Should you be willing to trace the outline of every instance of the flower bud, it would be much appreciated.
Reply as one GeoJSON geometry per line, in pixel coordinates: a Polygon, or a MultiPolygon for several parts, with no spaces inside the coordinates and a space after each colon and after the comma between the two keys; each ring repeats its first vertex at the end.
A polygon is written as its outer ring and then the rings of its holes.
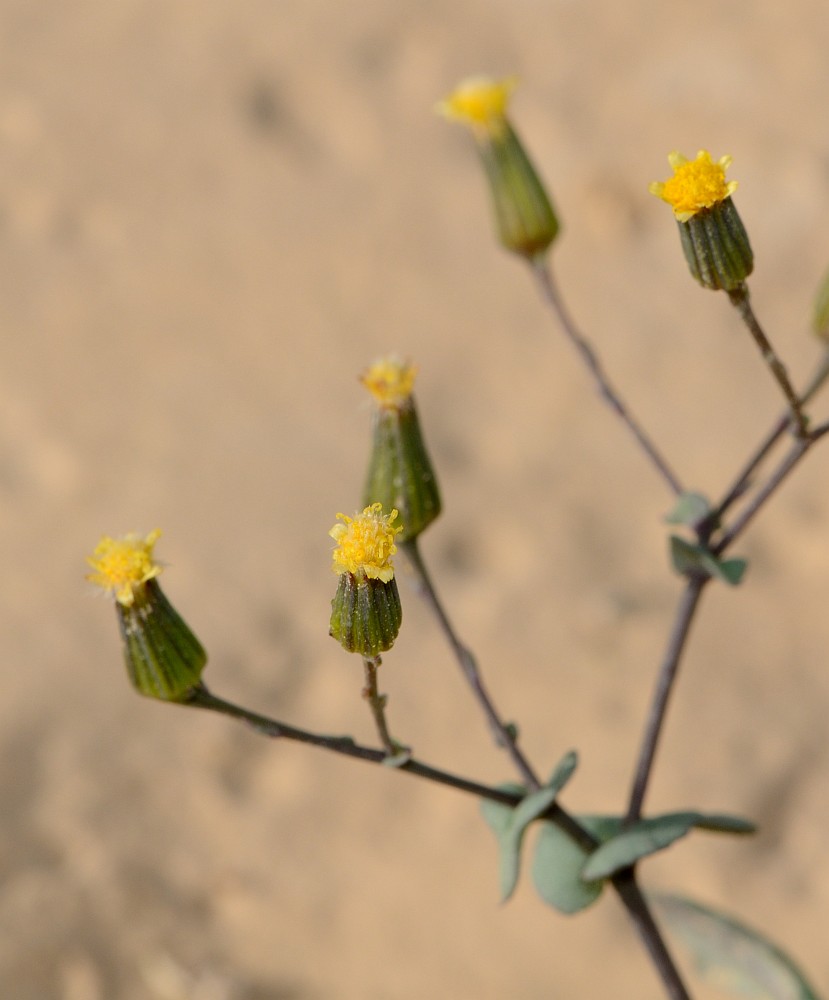
{"type": "Polygon", "coordinates": [[[402,611],[391,559],[398,549],[393,541],[402,528],[393,524],[398,515],[396,509],[384,516],[381,503],[374,503],[352,518],[342,514],[336,515],[342,522],[335,525],[328,534],[338,543],[333,555],[333,570],[340,577],[333,602],[329,633],[349,652],[355,652],[370,660],[392,647],[400,628],[402,611]]]}
{"type": "Polygon", "coordinates": [[[546,252],[558,233],[559,224],[545,189],[506,114],[508,101],[516,82],[513,78],[497,81],[482,76],[464,80],[451,95],[437,105],[437,111],[449,119],[459,121],[471,128],[489,184],[499,240],[506,249],[532,260],[546,252]]]}
{"type": "Polygon", "coordinates": [[[441,501],[436,477],[422,436],[412,391],[416,373],[416,367],[393,358],[376,361],[360,379],[372,395],[375,405],[373,420],[373,444],[363,495],[363,503],[367,506],[379,502],[384,509],[397,509],[402,517],[401,542],[414,540],[441,512],[441,501]]]}
{"type": "Polygon", "coordinates": [[[753,254],[746,231],[731,198],[737,187],[737,181],[725,182],[725,172],[731,162],[731,157],[725,155],[715,164],[707,151],[701,150],[693,162],[675,151],[668,158],[675,174],[666,182],[653,182],[649,187],[650,192],[670,204],[677,220],[682,247],[692,276],[704,287],[715,290],[720,289],[730,292],[740,288],[753,269],[753,254]]]}
{"type": "Polygon", "coordinates": [[[825,343],[829,343],[829,272],[827,272],[820,285],[815,299],[813,313],[813,330],[825,343]]]}
{"type": "Polygon", "coordinates": [[[163,568],[153,561],[153,547],[161,532],[156,529],[143,539],[134,533],[119,539],[103,537],[87,562],[94,569],[86,578],[113,595],[124,647],[124,655],[131,682],[141,694],[163,700],[182,701],[198,686],[207,658],[205,651],[195,636],[164,595],[156,579],[163,568]]]}

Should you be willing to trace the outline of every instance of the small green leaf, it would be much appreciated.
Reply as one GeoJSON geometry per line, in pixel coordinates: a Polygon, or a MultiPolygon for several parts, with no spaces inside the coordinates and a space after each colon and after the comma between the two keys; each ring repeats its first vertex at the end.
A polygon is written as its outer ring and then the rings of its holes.
{"type": "Polygon", "coordinates": [[[560,792],[571,778],[578,764],[578,755],[576,751],[569,751],[556,766],[546,787],[555,789],[556,793],[560,792]]]}
{"type": "Polygon", "coordinates": [[[711,504],[703,494],[688,491],[681,494],[672,510],[665,517],[665,521],[670,524],[679,524],[693,526],[705,518],[711,511],[711,504]]]}
{"type": "Polygon", "coordinates": [[[619,816],[603,815],[592,815],[590,816],[578,817],[579,822],[601,843],[609,840],[617,835],[622,830],[622,820],[619,816]]]}
{"type": "MultiPolygon", "coordinates": [[[[514,812],[516,808],[489,800],[482,800],[481,809],[484,820],[496,835],[498,843],[499,879],[502,901],[506,901],[515,889],[520,869],[520,856],[521,840],[513,837],[510,832],[514,812]]],[[[524,795],[526,791],[522,786],[510,782],[498,786],[501,790],[513,792],[519,795],[524,795]]]]}
{"type": "Polygon", "coordinates": [[[514,809],[504,832],[514,836],[520,836],[529,824],[540,816],[554,802],[558,789],[546,787],[526,796],[514,809]]]}
{"type": "Polygon", "coordinates": [[[679,536],[671,535],[669,540],[672,565],[679,574],[685,575],[691,572],[699,572],[705,570],[701,559],[702,553],[699,546],[694,545],[679,536]]]}
{"type": "Polygon", "coordinates": [[[696,828],[713,832],[719,832],[740,835],[746,835],[755,833],[757,829],[756,824],[744,818],[721,814],[697,814],[698,818],[695,824],[696,828]]]}
{"type": "Polygon", "coordinates": [[[663,849],[686,834],[692,827],[694,823],[669,817],[662,817],[658,819],[645,820],[625,830],[598,848],[592,853],[583,867],[581,873],[585,881],[606,878],[643,857],[663,849]]]}
{"type": "MultiPolygon", "coordinates": [[[[499,880],[502,902],[506,902],[514,891],[519,877],[521,849],[524,836],[529,825],[543,814],[553,803],[557,795],[573,774],[578,762],[577,754],[573,750],[565,755],[556,767],[549,783],[536,792],[524,795],[520,802],[513,808],[486,800],[481,804],[484,818],[498,838],[499,856],[499,880]]],[[[515,785],[501,785],[502,789],[524,793],[524,789],[515,785]]]]}
{"type": "Polygon", "coordinates": [[[582,877],[587,880],[606,878],[644,857],[664,849],[696,827],[711,831],[741,834],[753,832],[755,828],[750,822],[734,817],[715,815],[706,815],[696,812],[685,811],[662,815],[642,820],[622,830],[617,835],[606,841],[592,853],[582,869],[582,877]]]}
{"type": "Polygon", "coordinates": [[[727,915],[677,895],[649,895],[664,923],[688,949],[704,982],[735,995],[761,1000],[819,1000],[818,995],[792,960],[783,950],[757,932],[727,915]]]}
{"type": "Polygon", "coordinates": [[[694,544],[678,536],[672,535],[669,540],[672,565],[679,574],[703,573],[734,587],[741,582],[747,567],[746,560],[738,558],[720,560],[706,547],[694,544]]]}
{"type": "MultiPolygon", "coordinates": [[[[480,807],[483,818],[492,831],[499,837],[510,820],[514,807],[487,799],[482,799],[480,807]]],[[[526,789],[521,785],[509,781],[496,786],[500,790],[521,797],[526,796],[526,789]]]]}
{"type": "MultiPolygon", "coordinates": [[[[588,907],[598,899],[602,892],[604,884],[603,880],[585,881],[580,874],[589,853],[551,822],[543,821],[532,864],[532,879],[538,893],[544,902],[566,915],[573,914],[588,907]]],[[[615,817],[589,816],[579,816],[577,821],[599,839],[616,834],[621,822],[615,817]]]]}
{"type": "Polygon", "coordinates": [[[740,558],[734,558],[726,560],[718,561],[719,575],[722,580],[729,585],[736,586],[740,584],[748,565],[747,560],[740,558]]]}

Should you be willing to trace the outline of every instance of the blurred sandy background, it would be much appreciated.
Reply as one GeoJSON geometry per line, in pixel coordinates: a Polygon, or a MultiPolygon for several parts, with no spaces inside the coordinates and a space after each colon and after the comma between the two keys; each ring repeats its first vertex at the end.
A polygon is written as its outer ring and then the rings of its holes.
{"type": "MultiPolygon", "coordinates": [[[[599,401],[518,264],[494,247],[479,170],[467,136],[433,116],[432,104],[469,72],[519,73],[513,118],[549,181],[566,230],[553,255],[562,288],[619,386],[690,486],[717,495],[781,407],[775,390],[725,298],[700,291],[688,277],[669,210],[646,193],[647,182],[667,177],[667,151],[729,153],[758,264],[751,285],[756,309],[800,382],[818,354],[807,329],[812,293],[829,259],[829,20],[824,0],[717,2],[514,0],[401,3],[2,0],[0,11],[0,235],[4,343],[0,385],[3,672],[0,676],[0,992],[5,1000],[517,1000],[660,997],[660,989],[614,898],[573,920],[547,910],[526,880],[509,906],[498,906],[494,843],[473,800],[402,775],[262,739],[230,721],[138,699],[126,683],[112,610],[84,581],[84,558],[102,534],[161,527],[166,590],[211,651],[206,680],[216,692],[308,728],[373,739],[358,666],[328,638],[330,524],[359,503],[370,419],[356,375],[379,354],[395,350],[419,362],[418,401],[445,495],[445,514],[423,543],[460,634],[475,648],[503,713],[520,722],[526,751],[545,773],[568,748],[579,747],[582,766],[564,800],[576,812],[621,808],[651,684],[680,585],[666,567],[663,486],[599,401]]],[[[647,804],[651,811],[689,807],[749,814],[763,826],[753,843],[698,834],[645,868],[647,882],[730,908],[791,948],[820,988],[829,985],[829,762],[826,749],[829,564],[828,446],[823,446],[738,548],[752,563],[747,587],[707,593],[647,804]]],[[[394,729],[426,760],[490,782],[511,779],[436,632],[401,572],[406,626],[382,673],[394,729]]]]}

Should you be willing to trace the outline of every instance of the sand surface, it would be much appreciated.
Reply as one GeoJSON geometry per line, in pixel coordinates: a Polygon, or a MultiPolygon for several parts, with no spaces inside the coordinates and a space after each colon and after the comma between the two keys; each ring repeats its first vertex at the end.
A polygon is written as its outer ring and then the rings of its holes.
{"type": "MultiPolygon", "coordinates": [[[[520,75],[513,117],[553,190],[564,227],[553,261],[568,303],[620,388],[689,486],[717,496],[780,411],[779,395],[725,297],[700,290],[688,277],[669,210],[646,193],[672,149],[728,154],[758,264],[750,285],[758,313],[800,383],[821,353],[808,330],[811,296],[829,261],[829,16],[824,0],[701,2],[505,0],[418,3],[221,0],[4,0],[0,5],[0,242],[4,347],[0,367],[0,528],[4,569],[0,687],[0,995],[6,1000],[521,1000],[661,997],[660,987],[614,898],[571,920],[544,907],[526,878],[510,905],[499,906],[494,843],[471,797],[293,744],[275,745],[229,720],[137,698],[126,681],[111,604],[84,581],[84,558],[102,534],[162,528],[163,586],[211,652],[206,679],[217,692],[294,724],[374,741],[357,663],[328,638],[330,524],[360,502],[370,415],[356,375],[378,355],[397,351],[419,363],[418,403],[443,490],[446,511],[422,545],[459,632],[476,651],[494,696],[541,773],[576,746],[582,765],[564,799],[572,811],[622,809],[647,702],[681,585],[666,564],[667,490],[596,395],[520,264],[494,246],[480,172],[467,135],[434,117],[433,103],[469,72],[520,75]]],[[[750,815],[762,828],[750,843],[697,834],[643,869],[645,882],[728,908],[788,946],[824,991],[829,983],[829,762],[826,749],[829,559],[828,446],[815,452],[737,548],[752,564],[744,588],[710,587],[695,629],[646,806],[653,812],[688,807],[750,815]]],[[[488,783],[514,779],[402,568],[405,628],[381,670],[394,728],[425,760],[488,783]]]]}

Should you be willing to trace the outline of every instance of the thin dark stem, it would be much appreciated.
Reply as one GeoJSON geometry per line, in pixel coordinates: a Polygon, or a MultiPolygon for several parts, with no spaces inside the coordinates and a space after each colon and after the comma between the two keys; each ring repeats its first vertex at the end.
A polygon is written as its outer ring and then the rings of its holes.
{"type": "Polygon", "coordinates": [[[796,440],[789,451],[766,482],[757,492],[749,503],[712,548],[713,555],[719,556],[739,537],[769,499],[782,484],[811,447],[829,431],[829,425],[821,425],[809,433],[807,437],[796,440]]]}
{"type": "Polygon", "coordinates": [[[706,520],[707,524],[713,527],[720,522],[727,511],[743,496],[750,486],[752,477],[756,471],[791,424],[791,417],[788,411],[785,415],[781,417],[755,452],[747,462],[735,479],[733,484],[715,510],[706,520]]]}
{"type": "MultiPolygon", "coordinates": [[[[640,816],[668,706],[681,659],[702,591],[709,578],[701,576],[692,576],[688,581],[678,607],[664,659],[660,668],[634,776],[626,819],[629,823],[637,820],[640,816]]],[[[751,502],[711,549],[714,556],[720,556],[744,530],[812,446],[829,432],[829,424],[824,424],[796,441],[762,488],[756,493],[751,502]]]]}
{"type": "Polygon", "coordinates": [[[457,636],[438,596],[414,538],[401,545],[417,577],[420,591],[436,618],[451,647],[465,678],[482,709],[492,730],[497,744],[508,751],[516,768],[529,788],[536,790],[542,786],[540,780],[518,746],[515,733],[504,723],[488,693],[476,661],[469,649],[463,645],[457,636]]]}
{"type": "Polygon", "coordinates": [[[400,748],[391,737],[385,715],[386,696],[380,694],[377,681],[377,672],[382,659],[378,656],[372,659],[364,658],[364,665],[366,684],[363,695],[370,707],[381,742],[389,756],[393,757],[399,752],[400,748]]]}
{"type": "Polygon", "coordinates": [[[592,346],[580,332],[567,311],[556,286],[548,263],[541,259],[533,261],[533,272],[544,300],[554,312],[566,335],[578,352],[593,378],[600,394],[631,432],[641,448],[674,494],[679,495],[684,491],[681,483],[666,460],[632,414],[610,382],[592,346]]]}
{"type": "Polygon", "coordinates": [[[743,284],[728,293],[730,300],[737,310],[755,340],[763,358],[781,389],[789,405],[792,421],[799,437],[804,438],[807,433],[807,421],[802,411],[800,401],[792,386],[785,367],[779,358],[755,316],[750,303],[747,285],[743,284]]]}
{"type": "Polygon", "coordinates": [[[669,702],[692,623],[707,577],[693,576],[688,580],[678,605],[665,654],[658,674],[635,770],[626,818],[628,824],[640,819],[644,799],[652,771],[659,741],[663,728],[669,702]]]}
{"type": "MultiPolygon", "coordinates": [[[[792,424],[792,414],[788,408],[780,417],[738,475],[727,493],[716,509],[715,518],[718,522],[731,506],[745,493],[756,470],[765,459],[774,446],[792,424]]],[[[829,376],[829,351],[825,351],[811,379],[799,397],[800,407],[804,407],[822,387],[829,376]]]]}
{"type": "MultiPolygon", "coordinates": [[[[373,764],[389,764],[389,755],[385,750],[358,744],[349,736],[327,736],[296,728],[244,708],[212,694],[204,685],[199,685],[184,704],[189,707],[200,708],[241,720],[263,735],[275,739],[281,738],[304,743],[373,764]]],[[[464,778],[409,757],[394,768],[455,789],[509,806],[516,806],[521,800],[521,794],[486,785],[464,778]]],[[[593,850],[598,843],[592,834],[558,804],[554,803],[543,815],[587,851],[593,850]]]]}
{"type": "Polygon", "coordinates": [[[800,396],[800,400],[801,406],[805,406],[816,395],[826,382],[829,377],[829,350],[824,349],[823,355],[820,359],[812,376],[800,396]]]}
{"type": "Polygon", "coordinates": [[[681,978],[644,897],[637,883],[634,868],[628,868],[616,874],[613,880],[614,887],[626,909],[665,987],[667,996],[672,1000],[691,1000],[690,995],[681,978]]]}
{"type": "MultiPolygon", "coordinates": [[[[640,817],[668,707],[682,657],[703,590],[710,578],[692,575],[688,580],[678,606],[665,655],[659,672],[634,776],[626,819],[627,823],[636,822],[640,817]]],[[[689,995],[677,972],[647,905],[640,909],[637,900],[641,893],[635,881],[635,869],[631,868],[617,874],[613,881],[614,887],[625,905],[671,998],[687,1000],[689,995]]],[[[712,549],[713,554],[720,556],[743,531],[812,446],[829,432],[829,422],[796,440],[788,453],[750,503],[712,549]]],[[[779,430],[775,427],[755,456],[755,467],[760,463],[777,439],[794,420],[794,414],[787,413],[779,430]]],[[[829,372],[829,367],[822,365],[801,398],[805,402],[822,384],[829,372]]],[[[743,474],[743,484],[739,479],[731,491],[738,496],[754,469],[747,467],[743,474]]],[[[705,540],[704,532],[699,536],[705,540]]]]}
{"type": "MultiPolygon", "coordinates": [[[[709,578],[693,575],[688,581],[679,604],[663,661],[659,671],[634,775],[626,819],[628,823],[636,821],[640,816],[668,706],[683,652],[702,591],[709,578]]],[[[753,497],[751,501],[711,548],[712,555],[720,556],[743,532],[812,446],[829,432],[829,424],[825,424],[797,439],[769,478],[753,497]]],[[[807,399],[822,383],[826,376],[820,369],[802,398],[807,399]]],[[[705,528],[699,528],[701,541],[707,541],[705,528]]],[[[788,413],[783,430],[792,422],[793,416],[788,413]]],[[[732,489],[738,496],[739,482],[732,489]]]]}

